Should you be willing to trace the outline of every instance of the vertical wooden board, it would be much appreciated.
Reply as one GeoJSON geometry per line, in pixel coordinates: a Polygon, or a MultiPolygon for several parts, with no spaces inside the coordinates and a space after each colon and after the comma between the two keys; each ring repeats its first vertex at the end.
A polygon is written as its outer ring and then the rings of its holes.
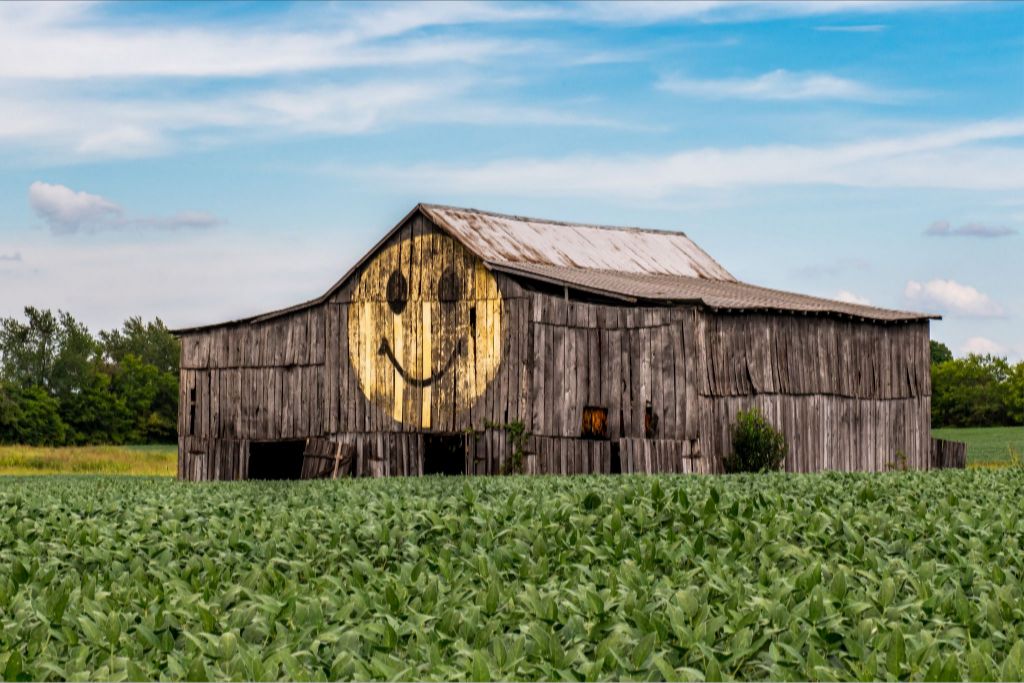
{"type": "MultiPolygon", "coordinates": [[[[547,399],[546,377],[545,372],[548,365],[546,351],[548,326],[535,321],[532,325],[533,352],[530,362],[532,368],[531,395],[531,416],[534,434],[547,434],[547,429],[546,411],[547,399]]],[[[539,311],[539,305],[535,304],[535,313],[539,311]]]]}
{"type": "Polygon", "coordinates": [[[685,396],[684,412],[685,432],[687,438],[698,438],[700,433],[699,422],[699,368],[703,367],[698,348],[697,318],[699,313],[695,307],[683,310],[681,330],[682,334],[682,356],[684,360],[685,396]]]}
{"type": "Polygon", "coordinates": [[[547,326],[545,342],[544,365],[544,407],[545,435],[558,435],[560,423],[556,412],[560,409],[562,385],[560,377],[556,375],[560,367],[561,345],[555,335],[560,335],[564,343],[564,328],[552,324],[547,326]]]}
{"type": "Polygon", "coordinates": [[[229,377],[231,396],[231,422],[230,433],[232,437],[236,439],[241,437],[243,428],[243,420],[242,407],[243,399],[242,376],[242,369],[236,368],[229,371],[229,377]]]}
{"type": "Polygon", "coordinates": [[[271,437],[277,439],[282,438],[287,432],[287,412],[286,401],[287,393],[285,367],[278,366],[271,369],[273,380],[270,412],[271,428],[271,437]]]}
{"type": "Polygon", "coordinates": [[[621,437],[623,427],[621,413],[623,387],[622,366],[622,332],[618,329],[601,330],[602,342],[601,347],[606,350],[602,364],[606,374],[602,384],[602,390],[604,397],[602,403],[608,406],[608,434],[611,439],[617,439],[621,437]]]}
{"type": "Polygon", "coordinates": [[[532,393],[533,364],[535,355],[533,325],[529,321],[528,299],[520,299],[519,312],[518,316],[519,324],[518,334],[520,339],[520,363],[518,396],[519,400],[519,417],[525,423],[527,431],[534,431],[533,414],[531,407],[535,399],[532,393]]]}
{"type": "Polygon", "coordinates": [[[274,369],[265,367],[259,370],[260,380],[260,422],[259,439],[266,439],[271,436],[272,420],[274,419],[273,384],[274,369]]]}
{"type": "Polygon", "coordinates": [[[309,366],[298,366],[295,370],[294,391],[292,399],[295,403],[293,410],[294,420],[293,434],[297,437],[308,436],[309,432],[308,398],[309,394],[309,366]]]}
{"type": "MultiPolygon", "coordinates": [[[[710,376],[710,364],[705,314],[703,310],[694,308],[693,332],[692,339],[694,353],[691,357],[695,359],[695,376],[697,380],[698,395],[705,396],[711,395],[710,376]]],[[[684,336],[684,345],[687,340],[684,336]]]]}
{"type": "Polygon", "coordinates": [[[661,424],[658,431],[666,438],[673,439],[680,438],[677,417],[678,400],[676,393],[672,336],[676,334],[676,330],[665,323],[656,328],[657,338],[659,369],[659,394],[663,407],[661,413],[661,424]]]}
{"type": "Polygon", "coordinates": [[[688,399],[686,369],[687,359],[684,354],[684,329],[682,320],[675,320],[666,329],[668,337],[668,349],[667,353],[670,358],[671,383],[673,388],[673,408],[674,438],[685,439],[691,438],[686,416],[688,399]]]}
{"type": "Polygon", "coordinates": [[[283,393],[284,409],[283,430],[289,436],[299,436],[298,429],[299,421],[297,413],[299,409],[297,398],[301,390],[301,376],[299,367],[289,367],[284,370],[284,380],[285,384],[283,393]]]}
{"type": "Polygon", "coordinates": [[[653,408],[654,399],[652,392],[652,362],[651,327],[642,327],[638,329],[639,337],[639,357],[640,383],[640,410],[637,414],[637,418],[642,426],[645,415],[647,403],[651,403],[653,408]]]}
{"type": "Polygon", "coordinates": [[[589,311],[588,315],[587,346],[588,369],[587,376],[587,402],[592,405],[608,406],[602,399],[604,376],[601,366],[607,362],[606,351],[601,345],[601,336],[594,318],[597,314],[596,309],[592,307],[589,311]]]}
{"type": "Polygon", "coordinates": [[[220,379],[221,371],[216,369],[211,369],[208,374],[209,378],[209,407],[210,420],[206,434],[206,436],[216,438],[220,436],[220,379]]]}
{"type": "Polygon", "coordinates": [[[651,401],[652,411],[657,423],[654,438],[662,438],[665,424],[666,407],[671,409],[671,405],[666,403],[666,396],[661,369],[663,361],[662,354],[663,350],[659,342],[659,327],[647,327],[648,336],[647,340],[648,358],[648,373],[649,379],[647,400],[651,401]]]}
{"type": "Polygon", "coordinates": [[[645,374],[645,357],[648,346],[642,328],[635,327],[630,330],[631,343],[630,344],[632,389],[631,390],[631,403],[633,411],[632,421],[634,432],[631,436],[645,437],[645,418],[646,402],[649,398],[648,391],[649,374],[645,374]]]}
{"type": "Polygon", "coordinates": [[[527,357],[529,353],[531,332],[528,321],[527,300],[521,297],[514,300],[514,304],[510,318],[510,328],[511,337],[514,341],[514,361],[516,365],[513,375],[514,379],[510,386],[510,408],[510,414],[514,415],[516,420],[523,422],[530,429],[531,416],[527,414],[529,383],[527,375],[528,367],[527,357]]]}
{"type": "Polygon", "coordinates": [[[517,384],[518,360],[517,335],[514,329],[515,307],[513,300],[505,299],[503,304],[501,349],[502,359],[499,369],[500,387],[498,410],[501,422],[507,424],[518,420],[518,402],[515,395],[515,391],[517,384]]]}
{"type": "Polygon", "coordinates": [[[342,390],[347,372],[348,362],[347,320],[343,320],[340,306],[336,304],[328,304],[325,308],[325,363],[324,368],[325,390],[325,427],[328,432],[334,434],[348,427],[342,395],[342,390]]]}
{"type": "MultiPolygon", "coordinates": [[[[569,330],[562,324],[553,328],[554,363],[553,374],[556,379],[556,390],[553,397],[552,412],[553,423],[552,435],[560,436],[565,435],[567,427],[569,392],[566,369],[568,362],[568,342],[569,330]]],[[[560,301],[555,301],[564,309],[560,316],[565,319],[564,304],[560,301]]]]}
{"type": "Polygon", "coordinates": [[[289,369],[289,380],[288,393],[285,398],[290,404],[290,411],[291,421],[289,427],[290,432],[294,437],[302,436],[303,400],[303,392],[302,379],[304,367],[299,366],[289,369]]]}
{"type": "Polygon", "coordinates": [[[325,430],[320,428],[318,410],[320,403],[320,395],[318,383],[318,375],[322,366],[310,365],[305,368],[304,386],[306,391],[302,398],[305,414],[305,430],[304,435],[308,437],[324,435],[325,430]]]}
{"type": "Polygon", "coordinates": [[[211,409],[210,390],[210,380],[211,370],[207,370],[197,371],[197,413],[199,426],[196,430],[196,436],[203,438],[209,437],[210,431],[210,413],[211,409]]]}
{"type": "Polygon", "coordinates": [[[579,436],[579,423],[576,418],[578,409],[578,374],[580,369],[579,344],[579,328],[568,327],[564,329],[565,341],[563,361],[558,370],[562,377],[563,395],[561,408],[562,420],[559,435],[564,437],[579,436]]]}

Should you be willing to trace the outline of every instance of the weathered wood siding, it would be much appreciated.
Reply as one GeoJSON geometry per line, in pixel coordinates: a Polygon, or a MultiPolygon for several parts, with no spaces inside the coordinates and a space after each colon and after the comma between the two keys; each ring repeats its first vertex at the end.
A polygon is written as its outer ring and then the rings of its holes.
{"type": "Polygon", "coordinates": [[[320,438],[352,449],[357,477],[422,474],[422,433],[477,433],[465,443],[467,473],[496,474],[508,471],[514,454],[501,425],[522,422],[530,435],[522,468],[533,473],[611,472],[614,444],[622,472],[719,472],[738,411],[757,405],[786,435],[790,448],[787,470],[885,470],[901,451],[913,469],[931,467],[928,322],[882,324],[810,315],[717,312],[686,305],[648,307],[579,301],[487,271],[478,260],[417,213],[349,281],[324,302],[261,322],[227,325],[182,337],[178,476],[187,479],[244,479],[250,441],[320,438]],[[580,440],[585,407],[607,410],[607,440],[580,440]],[[408,289],[404,309],[391,308],[387,280],[400,271],[408,289]]]}

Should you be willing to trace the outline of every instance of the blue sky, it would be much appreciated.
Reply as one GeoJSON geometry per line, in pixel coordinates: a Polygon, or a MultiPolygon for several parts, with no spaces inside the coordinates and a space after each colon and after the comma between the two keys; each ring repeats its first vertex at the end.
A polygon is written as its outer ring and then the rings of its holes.
{"type": "Polygon", "coordinates": [[[0,4],[0,315],[16,315],[25,304],[70,310],[94,329],[114,327],[129,315],[159,316],[172,326],[217,322],[318,296],[418,200],[560,219],[684,230],[740,279],[757,284],[888,307],[942,313],[931,333],[958,353],[977,350],[1024,358],[1024,306],[1020,274],[1024,257],[1024,3],[606,3],[422,4],[0,4]]]}

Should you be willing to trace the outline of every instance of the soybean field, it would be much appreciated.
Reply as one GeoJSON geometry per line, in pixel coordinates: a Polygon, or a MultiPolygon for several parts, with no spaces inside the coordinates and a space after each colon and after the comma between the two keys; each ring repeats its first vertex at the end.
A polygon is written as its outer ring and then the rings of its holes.
{"type": "Polygon", "coordinates": [[[683,679],[1020,680],[1024,675],[1024,519],[1020,513],[1024,468],[993,470],[802,475],[442,478],[293,482],[188,484],[164,479],[97,477],[5,478],[0,484],[0,672],[9,680],[520,679],[524,680],[683,679]]]}

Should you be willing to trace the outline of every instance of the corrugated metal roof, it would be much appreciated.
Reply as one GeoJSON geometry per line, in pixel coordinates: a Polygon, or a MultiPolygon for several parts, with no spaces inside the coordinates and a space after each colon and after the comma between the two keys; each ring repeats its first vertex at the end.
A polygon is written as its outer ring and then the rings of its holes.
{"type": "Polygon", "coordinates": [[[489,264],[492,268],[511,274],[564,285],[585,291],[638,301],[649,301],[699,303],[718,310],[755,310],[835,314],[857,318],[885,321],[923,320],[939,317],[927,314],[894,310],[843,302],[766,288],[735,281],[730,282],[672,275],[624,273],[616,271],[522,263],[514,265],[502,264],[489,264]]]}
{"type": "Polygon", "coordinates": [[[655,273],[724,281],[735,281],[734,277],[683,233],[675,232],[569,223],[549,220],[506,215],[477,210],[437,205],[420,205],[424,212],[436,223],[446,229],[485,262],[497,264],[538,264],[631,273],[655,273]]]}
{"type": "Polygon", "coordinates": [[[840,315],[888,322],[937,319],[941,316],[857,305],[741,283],[683,233],[647,229],[580,224],[500,214],[480,210],[420,203],[353,265],[339,281],[320,297],[291,307],[224,323],[173,330],[180,334],[229,325],[264,321],[325,302],[417,211],[421,211],[493,269],[628,301],[685,302],[700,303],[715,309],[782,311],[840,315]]]}

